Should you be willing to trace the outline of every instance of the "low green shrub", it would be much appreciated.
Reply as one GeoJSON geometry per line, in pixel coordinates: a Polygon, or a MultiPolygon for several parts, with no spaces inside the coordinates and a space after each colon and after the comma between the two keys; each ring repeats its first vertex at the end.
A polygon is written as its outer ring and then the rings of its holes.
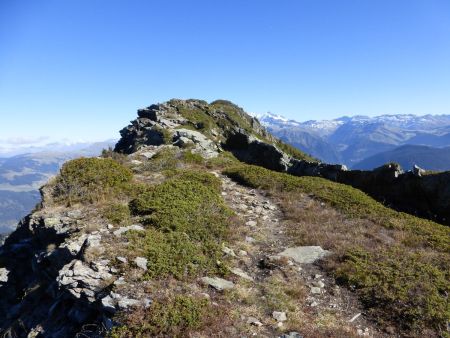
{"type": "Polygon", "coordinates": [[[201,242],[195,241],[186,233],[175,231],[169,232],[165,232],[150,228],[143,232],[130,232],[127,237],[130,241],[130,249],[134,252],[141,252],[148,260],[148,269],[146,272],[146,278],[163,278],[169,276],[173,276],[180,280],[201,273],[215,273],[221,270],[216,261],[210,259],[210,255],[215,258],[219,259],[218,247],[212,243],[206,243],[210,246],[205,245],[201,242]]]}
{"type": "Polygon", "coordinates": [[[102,152],[101,157],[106,158],[110,158],[121,164],[125,164],[128,160],[128,158],[126,154],[115,152],[112,147],[108,147],[107,149],[103,149],[102,152]]]}
{"type": "Polygon", "coordinates": [[[132,246],[143,253],[149,259],[149,269],[146,276],[151,278],[172,275],[179,279],[195,275],[199,273],[223,273],[226,269],[216,262],[221,258],[220,244],[228,235],[229,218],[233,213],[225,205],[219,193],[220,181],[211,174],[188,171],[173,174],[174,176],[163,183],[154,187],[130,202],[130,209],[134,215],[141,216],[143,223],[147,225],[148,229],[144,235],[134,234],[130,237],[132,246]]]}
{"type": "Polygon", "coordinates": [[[194,164],[203,164],[205,160],[204,159],[200,154],[195,153],[191,152],[193,151],[187,150],[182,153],[182,159],[185,163],[194,164]]]}
{"type": "Polygon", "coordinates": [[[54,196],[58,201],[66,201],[70,203],[93,203],[107,198],[111,195],[119,195],[131,189],[132,173],[128,168],[110,158],[79,158],[65,163],[62,167],[59,176],[55,179],[54,196]]]}
{"type": "Polygon", "coordinates": [[[384,252],[369,252],[361,248],[349,250],[336,273],[339,280],[349,286],[355,287],[366,306],[377,311],[372,311],[374,316],[384,318],[400,324],[404,329],[419,331],[428,327],[432,327],[444,333],[446,324],[450,319],[450,307],[445,295],[450,294],[449,271],[450,259],[443,257],[442,265],[437,262],[431,263],[419,252],[411,253],[400,247],[393,247],[384,252]],[[441,265],[438,269],[437,265],[441,265]]]}
{"type": "Polygon", "coordinates": [[[181,170],[174,170],[165,172],[166,176],[171,179],[176,179],[181,181],[185,181],[196,182],[211,188],[215,190],[216,192],[220,192],[222,184],[222,181],[217,177],[210,173],[206,172],[202,170],[188,170],[185,169],[181,170]]]}
{"type": "Polygon", "coordinates": [[[181,152],[176,148],[165,148],[160,151],[154,156],[149,160],[144,163],[142,170],[147,171],[154,172],[158,172],[166,170],[173,170],[179,168],[182,164],[180,160],[181,152]]]}
{"type": "Polygon", "coordinates": [[[131,216],[130,211],[128,205],[118,204],[113,203],[103,208],[103,217],[113,224],[118,225],[126,225],[130,224],[131,216]]]}
{"type": "Polygon", "coordinates": [[[154,130],[158,132],[161,136],[162,140],[164,144],[171,144],[173,139],[173,133],[168,130],[169,129],[158,127],[160,126],[154,126],[153,129],[154,130]]]}
{"type": "Polygon", "coordinates": [[[207,320],[215,311],[206,299],[195,298],[190,296],[178,295],[171,299],[165,299],[154,301],[150,307],[133,316],[129,315],[123,319],[124,325],[114,328],[109,335],[112,338],[131,338],[156,336],[173,337],[186,337],[190,331],[198,330],[205,325],[207,320]]]}
{"type": "Polygon", "coordinates": [[[205,163],[207,168],[218,168],[223,169],[230,166],[235,165],[238,163],[240,163],[237,159],[231,152],[226,151],[220,153],[219,156],[209,159],[205,163]]]}

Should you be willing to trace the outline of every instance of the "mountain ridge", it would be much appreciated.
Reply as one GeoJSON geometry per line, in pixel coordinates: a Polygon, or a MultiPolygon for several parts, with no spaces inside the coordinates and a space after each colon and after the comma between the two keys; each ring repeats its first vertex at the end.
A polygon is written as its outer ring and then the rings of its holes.
{"type": "Polygon", "coordinates": [[[332,120],[298,122],[280,117],[272,118],[272,114],[258,115],[264,125],[275,135],[282,137],[285,142],[296,143],[297,147],[304,150],[308,149],[308,144],[302,141],[306,133],[316,139],[317,148],[309,148],[309,153],[327,162],[345,163],[351,167],[366,158],[381,152],[388,151],[405,144],[424,145],[439,147],[450,146],[450,115],[428,115],[418,116],[409,114],[383,115],[375,117],[360,116],[348,117],[343,117],[332,120]],[[328,151],[323,153],[324,144],[328,146],[328,151]],[[330,157],[330,148],[336,155],[330,157]]]}
{"type": "Polygon", "coordinates": [[[89,337],[202,336],[321,337],[374,337],[419,336],[439,337],[448,323],[447,300],[450,227],[390,209],[360,190],[336,181],[347,179],[364,187],[369,183],[384,187],[411,182],[432,184],[436,178],[446,180],[450,177],[402,173],[397,166],[384,167],[372,172],[349,171],[343,166],[319,163],[275,138],[240,108],[229,101],[172,100],[139,110],[138,117],[122,130],[115,151],[105,151],[101,157],[75,159],[65,163],[58,176],[41,189],[42,201],[33,213],[24,218],[0,248],[0,323],[0,334],[16,337],[89,337]]]}

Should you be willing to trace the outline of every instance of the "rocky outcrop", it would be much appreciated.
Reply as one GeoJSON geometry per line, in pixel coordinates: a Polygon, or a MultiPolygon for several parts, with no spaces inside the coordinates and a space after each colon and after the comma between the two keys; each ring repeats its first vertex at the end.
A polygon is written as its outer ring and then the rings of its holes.
{"type": "Polygon", "coordinates": [[[289,165],[289,156],[272,144],[262,141],[251,135],[241,128],[236,128],[229,132],[228,131],[225,147],[229,150],[241,161],[251,164],[259,165],[271,170],[282,171],[286,171],[289,165]]]}
{"type": "MultiPolygon", "coordinates": [[[[146,108],[137,110],[138,118],[132,121],[130,125],[121,130],[121,138],[115,147],[115,151],[127,154],[131,154],[147,146],[158,146],[164,144],[172,144],[179,147],[188,148],[206,158],[216,157],[224,145],[238,145],[232,147],[239,155],[244,157],[251,162],[259,163],[261,156],[255,154],[262,152],[269,152],[269,159],[276,156],[277,152],[272,145],[275,140],[256,119],[245,113],[242,109],[230,102],[221,100],[215,101],[210,104],[200,100],[178,100],[174,99],[160,104],[154,104],[146,108]],[[244,151],[244,145],[239,141],[241,137],[250,137],[246,145],[248,152],[244,151]],[[247,131],[241,128],[244,121],[247,131]],[[262,142],[261,138],[268,139],[268,143],[262,142]]],[[[272,163],[265,164],[275,170],[282,169],[272,163]]]]}
{"type": "Polygon", "coordinates": [[[15,232],[10,235],[0,249],[0,331],[0,335],[7,337],[25,337],[30,334],[34,336],[57,337],[70,337],[83,331],[83,324],[92,324],[100,333],[106,325],[110,325],[109,319],[104,316],[103,309],[98,299],[102,294],[103,287],[111,280],[111,269],[106,262],[91,262],[89,266],[83,260],[84,253],[91,247],[99,245],[100,236],[93,234],[79,235],[80,230],[86,226],[78,212],[53,212],[43,209],[23,219],[15,232]]]}
{"type": "Polygon", "coordinates": [[[129,154],[147,146],[157,146],[165,143],[180,147],[187,147],[207,158],[215,157],[224,149],[231,152],[242,162],[261,166],[265,168],[298,176],[317,176],[350,185],[363,191],[380,201],[394,208],[450,225],[450,194],[448,173],[428,175],[424,170],[416,166],[411,171],[405,172],[394,162],[371,171],[348,170],[345,165],[321,163],[294,158],[277,147],[277,140],[267,132],[255,118],[251,117],[240,108],[227,101],[216,101],[210,104],[199,100],[172,100],[166,103],[154,105],[138,110],[138,118],[121,131],[122,138],[116,146],[116,151],[129,154]],[[214,121],[213,125],[207,126],[205,121],[214,121]],[[203,116],[203,121],[197,121],[199,115],[203,116]]]}
{"type": "Polygon", "coordinates": [[[133,121],[125,128],[120,131],[121,138],[115,147],[115,151],[130,154],[137,151],[144,146],[153,145],[157,146],[163,144],[168,143],[172,141],[173,133],[175,127],[179,126],[185,121],[176,112],[173,108],[168,105],[163,104],[159,105],[152,105],[144,109],[138,109],[138,118],[133,121]]]}
{"type": "Polygon", "coordinates": [[[209,158],[216,157],[221,149],[221,147],[201,133],[197,131],[186,129],[177,129],[173,138],[174,145],[181,147],[193,147],[195,152],[200,154],[205,158],[209,158]]]}
{"type": "Polygon", "coordinates": [[[337,180],[339,173],[347,171],[347,167],[345,165],[335,164],[329,164],[321,163],[299,160],[292,158],[289,163],[290,165],[287,171],[289,173],[296,176],[316,176],[326,178],[335,181],[337,180]]]}

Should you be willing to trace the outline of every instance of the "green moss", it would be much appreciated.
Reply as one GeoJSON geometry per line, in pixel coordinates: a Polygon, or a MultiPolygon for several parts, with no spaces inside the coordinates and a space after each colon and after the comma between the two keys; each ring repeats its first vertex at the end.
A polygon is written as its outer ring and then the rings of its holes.
{"type": "Polygon", "coordinates": [[[450,286],[449,282],[450,274],[448,269],[450,262],[447,257],[441,264],[441,268],[427,262],[421,253],[409,253],[400,247],[394,247],[385,252],[370,253],[361,248],[350,250],[344,258],[344,262],[337,271],[337,275],[341,281],[350,286],[356,287],[367,308],[376,309],[383,312],[374,312],[374,315],[399,323],[407,330],[421,330],[427,327],[432,327],[439,330],[444,330],[446,322],[450,320],[450,307],[444,296],[450,294],[450,286]]]}
{"type": "Polygon", "coordinates": [[[205,321],[213,310],[206,299],[200,299],[188,296],[179,295],[171,299],[165,299],[156,301],[142,314],[138,320],[134,320],[131,318],[126,318],[126,325],[114,328],[109,336],[113,338],[134,337],[164,336],[177,337],[185,337],[189,331],[200,329],[205,323],[205,321]]]}
{"type": "Polygon", "coordinates": [[[224,267],[216,262],[221,259],[220,244],[228,235],[228,220],[232,213],[225,205],[219,193],[219,183],[213,175],[193,172],[174,173],[172,178],[144,193],[129,204],[133,214],[142,216],[142,222],[148,226],[147,232],[143,235],[134,234],[131,240],[133,247],[143,252],[149,260],[148,277],[163,277],[172,275],[179,279],[195,275],[199,273],[223,273],[224,267]]]}
{"type": "Polygon", "coordinates": [[[91,203],[104,199],[108,199],[108,195],[117,195],[131,188],[132,173],[129,169],[110,158],[101,159],[99,158],[80,158],[65,163],[62,168],[55,182],[54,197],[60,201],[91,203]]]}
{"type": "Polygon", "coordinates": [[[130,212],[128,205],[118,204],[113,204],[106,206],[103,210],[103,217],[113,224],[118,225],[126,225],[130,224],[131,217],[130,212]]]}

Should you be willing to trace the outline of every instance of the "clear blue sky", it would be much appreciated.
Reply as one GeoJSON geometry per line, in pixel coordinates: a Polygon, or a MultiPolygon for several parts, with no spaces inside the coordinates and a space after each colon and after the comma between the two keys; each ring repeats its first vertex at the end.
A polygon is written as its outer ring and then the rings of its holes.
{"type": "Polygon", "coordinates": [[[399,113],[450,113],[450,0],[353,0],[271,0],[138,1],[128,0],[0,0],[0,138],[50,136],[60,138],[102,139],[113,136],[133,118],[137,108],[172,98],[230,99],[251,112],[275,112],[299,120],[333,118],[341,115],[399,113]]]}

